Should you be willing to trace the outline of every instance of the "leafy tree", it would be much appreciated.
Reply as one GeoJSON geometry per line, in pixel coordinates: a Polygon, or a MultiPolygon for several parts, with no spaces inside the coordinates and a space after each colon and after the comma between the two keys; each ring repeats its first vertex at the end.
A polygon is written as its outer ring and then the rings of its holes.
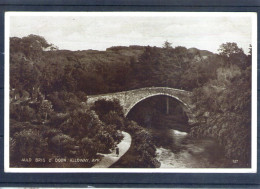
{"type": "Polygon", "coordinates": [[[59,96],[59,93],[58,92],[54,92],[54,93],[48,95],[47,97],[53,105],[53,107],[54,111],[59,112],[65,112],[67,108],[66,104],[66,100],[65,102],[63,98],[62,100],[59,96]]]}
{"type": "Polygon", "coordinates": [[[11,61],[10,72],[11,70],[12,76],[10,82],[11,87],[14,88],[31,92],[33,87],[34,86],[38,84],[38,79],[39,77],[37,69],[27,60],[25,59],[12,59],[11,61]],[[12,61],[15,61],[15,63],[13,62],[12,61]]]}
{"type": "Polygon", "coordinates": [[[220,55],[227,57],[229,57],[234,54],[242,54],[244,53],[243,49],[238,47],[236,43],[227,42],[227,43],[222,44],[218,50],[220,55]]]}
{"type": "Polygon", "coordinates": [[[124,119],[122,118],[122,114],[120,115],[119,116],[118,112],[114,111],[109,111],[108,113],[102,116],[100,116],[103,122],[105,122],[107,125],[112,126],[110,125],[115,125],[115,127],[119,130],[125,129],[124,128],[124,119]]]}
{"type": "Polygon", "coordinates": [[[77,81],[74,79],[73,74],[74,67],[71,65],[66,65],[64,69],[64,74],[62,79],[63,83],[64,89],[65,90],[69,92],[75,92],[75,91],[77,87],[77,81]]]}
{"type": "Polygon", "coordinates": [[[92,110],[94,110],[101,118],[102,120],[102,116],[106,115],[107,114],[111,111],[112,111],[116,112],[119,116],[123,116],[123,111],[122,107],[119,102],[118,100],[108,101],[104,99],[96,101],[93,107],[92,106],[92,110]]]}
{"type": "Polygon", "coordinates": [[[172,48],[171,44],[172,46],[172,43],[171,43],[166,40],[163,45],[163,48],[168,49],[172,48]]]}
{"type": "Polygon", "coordinates": [[[81,142],[81,147],[83,156],[88,157],[92,157],[96,155],[98,151],[98,147],[95,141],[93,141],[93,139],[86,137],[82,139],[81,142]]]}
{"type": "Polygon", "coordinates": [[[252,46],[250,43],[249,47],[249,51],[247,57],[247,66],[251,66],[252,62],[252,46]]]}
{"type": "Polygon", "coordinates": [[[47,121],[48,115],[49,114],[53,111],[52,107],[52,103],[51,102],[47,100],[43,100],[40,105],[39,109],[38,113],[39,111],[39,114],[43,116],[45,121],[47,121]]]}
{"type": "Polygon", "coordinates": [[[252,56],[252,45],[250,43],[249,48],[249,53],[248,51],[249,56],[252,56]]]}
{"type": "Polygon", "coordinates": [[[102,153],[108,153],[110,149],[114,147],[115,142],[111,134],[106,131],[102,130],[100,130],[97,134],[95,138],[95,142],[98,148],[98,151],[102,153]]]}
{"type": "MultiPolygon", "coordinates": [[[[251,119],[250,121],[251,113],[251,66],[246,67],[246,69],[241,68],[234,64],[228,65],[230,66],[224,65],[223,67],[219,67],[216,71],[217,76],[214,80],[210,80],[201,87],[194,90],[194,95],[197,99],[197,107],[199,107],[196,113],[198,116],[198,120],[202,120],[198,126],[192,128],[191,132],[191,136],[198,137],[212,137],[217,139],[220,144],[224,146],[225,156],[230,159],[236,158],[240,162],[235,166],[242,167],[246,167],[250,166],[250,149],[251,119]],[[203,117],[205,112],[210,112],[210,117],[207,118],[203,124],[203,117]]],[[[229,56],[231,63],[233,56],[229,56]]]]}
{"type": "Polygon", "coordinates": [[[42,157],[42,153],[43,155],[45,151],[46,153],[47,142],[42,136],[39,131],[38,131],[34,129],[25,129],[21,131],[14,134],[13,139],[13,143],[12,149],[14,150],[10,153],[12,153],[12,157],[17,159],[21,161],[21,158],[31,158],[42,157]]]}
{"type": "Polygon", "coordinates": [[[27,58],[37,60],[41,59],[41,57],[43,53],[43,49],[44,49],[51,46],[43,37],[36,35],[35,35],[32,34],[25,37],[21,38],[14,37],[10,38],[10,46],[11,52],[20,52],[24,54],[27,58]]]}
{"type": "Polygon", "coordinates": [[[64,123],[59,126],[62,131],[66,134],[69,135],[74,138],[79,139],[86,137],[92,138],[96,136],[97,132],[103,128],[104,123],[101,122],[98,118],[98,117],[94,111],[86,111],[86,112],[83,110],[76,110],[71,113],[70,114],[69,118],[64,123]]]}
{"type": "Polygon", "coordinates": [[[238,66],[243,69],[246,69],[247,65],[248,67],[247,61],[247,57],[244,52],[243,49],[238,47],[236,43],[225,43],[227,44],[222,44],[219,49],[220,53],[221,56],[223,57],[227,64],[228,65],[234,64],[238,66]]]}
{"type": "Polygon", "coordinates": [[[75,147],[75,139],[74,139],[67,135],[60,133],[59,134],[53,137],[52,137],[50,145],[51,149],[52,149],[61,156],[70,156],[74,154],[73,152],[75,147]]]}

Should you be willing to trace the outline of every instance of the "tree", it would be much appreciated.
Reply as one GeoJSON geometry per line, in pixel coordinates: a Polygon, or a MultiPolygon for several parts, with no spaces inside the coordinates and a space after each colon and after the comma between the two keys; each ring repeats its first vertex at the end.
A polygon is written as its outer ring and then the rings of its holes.
{"type": "Polygon", "coordinates": [[[15,133],[13,137],[14,143],[11,144],[13,145],[12,147],[13,151],[11,151],[12,155],[12,158],[14,158],[20,161],[21,161],[21,158],[29,158],[42,157],[43,154],[46,153],[47,142],[46,139],[44,139],[38,130],[32,129],[25,129],[21,131],[16,133],[15,133]]]}
{"type": "Polygon", "coordinates": [[[53,105],[53,109],[58,112],[62,112],[66,111],[67,107],[65,100],[60,98],[61,95],[62,97],[62,92],[60,96],[58,92],[53,92],[55,93],[52,93],[47,96],[49,100],[50,100],[53,105]]]}
{"type": "Polygon", "coordinates": [[[52,104],[51,102],[47,100],[43,100],[40,105],[39,110],[40,115],[43,115],[44,116],[44,120],[46,121],[49,113],[50,113],[54,110],[52,108],[52,104]]]}
{"type": "Polygon", "coordinates": [[[87,137],[86,137],[82,139],[81,140],[81,150],[83,155],[87,157],[91,157],[95,156],[98,151],[98,147],[96,143],[91,139],[87,137]]]}
{"type": "Polygon", "coordinates": [[[123,116],[124,115],[123,112],[122,106],[121,106],[119,101],[118,100],[108,101],[107,101],[103,99],[96,101],[94,105],[91,109],[94,110],[101,119],[107,114],[111,111],[112,111],[116,112],[119,116],[123,116]]]}
{"type": "Polygon", "coordinates": [[[59,125],[59,127],[62,131],[64,133],[71,136],[72,137],[78,139],[82,139],[80,138],[87,137],[92,138],[96,136],[98,131],[103,129],[104,123],[100,121],[98,117],[94,111],[74,110],[68,117],[68,118],[63,124],[59,125]]]}
{"type": "Polygon", "coordinates": [[[12,88],[14,88],[18,89],[18,88],[31,92],[32,88],[36,85],[38,84],[38,78],[39,78],[37,69],[27,60],[23,58],[11,58],[10,67],[10,73],[12,74],[10,78],[10,84],[12,88]]]}
{"type": "Polygon", "coordinates": [[[249,51],[248,53],[251,57],[252,55],[252,45],[250,43],[249,47],[249,51]]]}
{"type": "Polygon", "coordinates": [[[247,62],[247,57],[242,48],[239,48],[236,43],[232,42],[234,43],[227,42],[229,43],[222,44],[219,49],[218,49],[220,53],[219,54],[223,57],[226,62],[227,65],[234,65],[234,64],[240,67],[241,69],[245,70],[248,65],[247,62]]]}
{"type": "Polygon", "coordinates": [[[65,134],[60,133],[55,136],[51,138],[50,143],[51,148],[55,150],[56,152],[57,153],[62,156],[67,155],[72,155],[74,150],[75,144],[75,139],[71,138],[69,135],[65,135],[65,134]]]}
{"type": "Polygon", "coordinates": [[[218,50],[220,55],[227,57],[229,57],[234,54],[244,54],[244,53],[243,49],[238,47],[237,44],[237,43],[232,42],[229,42],[222,44],[218,50]]]}
{"type": "Polygon", "coordinates": [[[247,63],[248,67],[251,65],[252,61],[252,46],[250,43],[249,47],[249,51],[247,57],[247,63]]]}
{"type": "Polygon", "coordinates": [[[33,59],[38,59],[41,57],[43,50],[44,49],[51,46],[43,37],[36,35],[30,34],[32,35],[29,35],[20,39],[21,38],[14,38],[16,37],[10,38],[10,42],[12,50],[11,49],[11,53],[13,50],[16,52],[20,51],[21,52],[28,58],[33,59]],[[16,46],[18,47],[15,47],[16,46]]]}
{"type": "Polygon", "coordinates": [[[166,40],[163,45],[163,48],[169,49],[173,47],[171,45],[173,44],[171,43],[166,40]]]}

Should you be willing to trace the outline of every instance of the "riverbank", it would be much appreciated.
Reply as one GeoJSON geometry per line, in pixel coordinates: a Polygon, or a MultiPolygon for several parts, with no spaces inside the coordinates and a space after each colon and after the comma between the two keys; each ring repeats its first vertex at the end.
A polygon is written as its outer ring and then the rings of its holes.
{"type": "Polygon", "coordinates": [[[120,143],[116,146],[119,148],[119,154],[117,157],[115,149],[111,152],[113,153],[107,154],[97,154],[99,155],[103,155],[104,157],[96,164],[91,168],[107,168],[111,166],[119,160],[129,149],[131,145],[131,141],[132,141],[131,135],[126,132],[122,131],[122,133],[124,137],[120,143]]]}

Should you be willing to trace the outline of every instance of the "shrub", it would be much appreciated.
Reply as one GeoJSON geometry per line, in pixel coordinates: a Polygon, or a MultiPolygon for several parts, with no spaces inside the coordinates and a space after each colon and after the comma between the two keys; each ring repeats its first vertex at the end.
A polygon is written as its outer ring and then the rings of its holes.
{"type": "Polygon", "coordinates": [[[115,132],[113,136],[113,138],[118,144],[124,137],[124,135],[119,131],[117,132],[115,132]]]}
{"type": "Polygon", "coordinates": [[[77,111],[73,111],[69,116],[67,120],[62,124],[58,127],[66,134],[69,135],[74,138],[80,139],[86,137],[93,138],[103,126],[104,125],[98,118],[94,111],[90,111],[78,110],[77,111]]]}
{"type": "Polygon", "coordinates": [[[81,147],[82,155],[87,157],[91,157],[95,156],[98,151],[98,147],[96,143],[91,139],[87,137],[86,137],[82,139],[81,142],[81,147]]]}
{"type": "Polygon", "coordinates": [[[137,132],[142,130],[143,128],[138,125],[135,121],[127,121],[126,124],[126,128],[125,128],[127,132],[132,133],[130,134],[135,134],[137,132]]]}
{"type": "Polygon", "coordinates": [[[12,104],[11,102],[10,107],[10,118],[14,119],[18,121],[31,121],[35,118],[36,114],[35,115],[35,110],[26,105],[24,106],[19,105],[21,104],[12,104]]]}
{"type": "Polygon", "coordinates": [[[121,131],[124,127],[124,118],[122,116],[118,115],[119,114],[115,111],[109,111],[108,113],[103,116],[102,117],[102,121],[106,123],[107,124],[112,124],[116,126],[116,129],[120,130],[121,128],[121,131]]]}
{"type": "Polygon", "coordinates": [[[77,90],[76,95],[79,99],[79,100],[84,102],[87,101],[87,97],[86,93],[85,93],[82,91],[78,91],[77,90]]]}
{"type": "Polygon", "coordinates": [[[11,145],[12,143],[11,150],[11,154],[12,152],[11,157],[13,157],[19,160],[19,159],[24,158],[31,158],[42,157],[46,155],[48,145],[46,139],[43,138],[39,131],[40,130],[30,129],[25,129],[21,131],[14,134],[14,136],[11,140],[11,145]]]}
{"type": "Polygon", "coordinates": [[[53,137],[52,136],[51,143],[51,148],[57,153],[61,156],[69,156],[74,155],[73,151],[75,147],[75,140],[69,136],[61,133],[57,135],[53,137]]]}
{"type": "Polygon", "coordinates": [[[103,99],[101,100],[96,101],[93,107],[92,106],[92,110],[94,110],[100,117],[102,120],[102,116],[106,115],[107,114],[111,111],[112,111],[116,112],[119,116],[123,116],[124,115],[123,112],[122,106],[120,104],[118,100],[108,101],[103,99]]]}
{"type": "Polygon", "coordinates": [[[108,153],[110,148],[114,147],[115,142],[113,138],[108,132],[104,131],[100,131],[95,138],[95,142],[96,142],[98,147],[98,151],[102,153],[108,153]]]}
{"type": "Polygon", "coordinates": [[[57,127],[63,123],[67,120],[68,120],[69,116],[69,114],[52,114],[50,117],[50,125],[54,125],[52,126],[57,127]]]}

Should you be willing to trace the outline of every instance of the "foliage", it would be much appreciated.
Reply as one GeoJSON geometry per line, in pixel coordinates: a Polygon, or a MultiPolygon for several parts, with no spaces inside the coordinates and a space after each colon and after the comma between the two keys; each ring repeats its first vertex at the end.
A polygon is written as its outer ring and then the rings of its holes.
{"type": "Polygon", "coordinates": [[[163,48],[170,49],[168,48],[172,48],[171,44],[172,45],[173,44],[167,41],[165,41],[163,45],[163,48]]]}
{"type": "Polygon", "coordinates": [[[247,57],[244,52],[243,49],[238,47],[236,43],[232,43],[228,42],[229,43],[222,44],[219,49],[219,53],[226,61],[227,65],[231,64],[235,64],[241,68],[244,69],[248,66],[247,61],[247,57]]]}
{"type": "Polygon", "coordinates": [[[119,115],[122,116],[123,114],[123,110],[118,100],[116,99],[112,101],[108,101],[103,99],[96,101],[93,107],[92,106],[92,110],[93,110],[101,117],[106,114],[110,112],[110,111],[114,111],[115,112],[119,115]]]}
{"type": "Polygon", "coordinates": [[[47,142],[42,136],[39,130],[33,129],[25,129],[15,133],[12,138],[11,147],[10,146],[12,156],[10,156],[18,161],[21,161],[22,158],[34,158],[39,157],[44,153],[46,152],[47,142]]]}
{"type": "Polygon", "coordinates": [[[47,120],[47,118],[48,114],[49,114],[53,111],[51,102],[47,100],[43,100],[40,105],[39,107],[39,111],[42,116],[43,116],[45,121],[47,120]]]}
{"type": "Polygon", "coordinates": [[[115,111],[109,111],[108,113],[102,116],[100,117],[102,117],[102,121],[106,123],[108,125],[115,125],[116,127],[116,129],[120,130],[124,129],[125,122],[121,113],[120,115],[115,111]]]}
{"type": "Polygon", "coordinates": [[[50,143],[50,147],[59,155],[63,157],[65,156],[69,156],[73,155],[73,151],[75,144],[75,139],[71,138],[69,135],[65,135],[65,134],[60,133],[55,136],[51,138],[50,143]]]}
{"type": "Polygon", "coordinates": [[[34,109],[29,107],[28,105],[23,106],[16,104],[10,104],[10,118],[20,121],[30,121],[34,119],[36,115],[34,109]]]}
{"type": "Polygon", "coordinates": [[[87,157],[91,157],[95,156],[98,151],[98,149],[96,143],[91,139],[87,137],[86,137],[81,140],[81,144],[83,156],[87,157]]]}
{"type": "MultiPolygon", "coordinates": [[[[194,90],[194,92],[198,109],[197,110],[198,119],[200,122],[197,127],[192,128],[191,135],[197,137],[209,136],[217,139],[221,145],[223,145],[225,150],[225,154],[230,160],[235,159],[239,162],[234,166],[241,167],[250,167],[251,155],[250,157],[251,149],[251,123],[250,119],[251,115],[251,66],[248,66],[246,69],[233,64],[229,64],[219,68],[216,71],[217,76],[214,80],[210,80],[203,86],[194,90]],[[209,112],[209,115],[205,120],[204,113],[209,112]]],[[[233,54],[229,54],[229,58],[233,58],[233,54]]],[[[225,61],[232,61],[231,59],[225,61]]]]}
{"type": "Polygon", "coordinates": [[[130,133],[132,137],[132,143],[130,148],[126,155],[121,159],[112,167],[116,168],[120,168],[124,167],[131,168],[156,168],[160,167],[160,163],[155,159],[156,155],[156,149],[150,133],[146,131],[143,127],[139,126],[136,122],[132,121],[126,121],[126,131],[130,133]]]}
{"type": "Polygon", "coordinates": [[[220,55],[224,56],[229,57],[235,54],[241,54],[241,53],[243,54],[244,53],[242,48],[239,48],[236,43],[227,42],[227,43],[222,44],[218,50],[220,55]]]}
{"type": "Polygon", "coordinates": [[[12,37],[10,40],[10,45],[11,53],[16,52],[22,52],[26,57],[35,58],[41,56],[43,49],[48,47],[52,45],[50,44],[48,44],[46,40],[43,37],[36,35],[31,34],[31,35],[24,37],[21,39],[16,37],[12,37]]]}
{"type": "Polygon", "coordinates": [[[73,137],[74,138],[82,138],[86,136],[93,137],[97,134],[98,130],[102,128],[103,126],[103,124],[98,118],[94,111],[88,111],[86,112],[82,110],[78,110],[77,112],[76,110],[72,112],[66,121],[59,126],[59,127],[63,132],[64,133],[73,137]]]}
{"type": "Polygon", "coordinates": [[[158,163],[154,159],[155,154],[154,147],[147,132],[135,122],[126,120],[123,116],[123,111],[119,102],[102,100],[95,103],[89,112],[82,102],[86,102],[88,95],[92,95],[133,89],[138,88],[154,86],[178,88],[193,91],[195,104],[197,105],[196,114],[200,124],[192,129],[191,135],[197,137],[212,136],[225,146],[226,157],[232,158],[238,157],[241,166],[248,167],[250,157],[250,121],[251,113],[250,109],[251,97],[251,57],[252,49],[247,56],[236,43],[226,43],[221,45],[218,54],[192,48],[188,49],[182,46],[174,47],[167,41],[163,44],[163,48],[146,46],[114,47],[109,48],[105,51],[98,51],[90,50],[73,52],[65,50],[57,50],[41,36],[31,35],[22,38],[10,37],[10,85],[11,149],[12,158],[20,158],[19,153],[35,156],[42,154],[50,154],[54,156],[85,156],[94,158],[98,152],[106,152],[122,139],[118,129],[128,131],[133,137],[130,161],[135,167],[158,167],[158,163]],[[43,118],[46,125],[41,124],[43,118]],[[31,152],[35,147],[36,153],[31,152]],[[205,116],[207,112],[211,116],[205,116]]]}

